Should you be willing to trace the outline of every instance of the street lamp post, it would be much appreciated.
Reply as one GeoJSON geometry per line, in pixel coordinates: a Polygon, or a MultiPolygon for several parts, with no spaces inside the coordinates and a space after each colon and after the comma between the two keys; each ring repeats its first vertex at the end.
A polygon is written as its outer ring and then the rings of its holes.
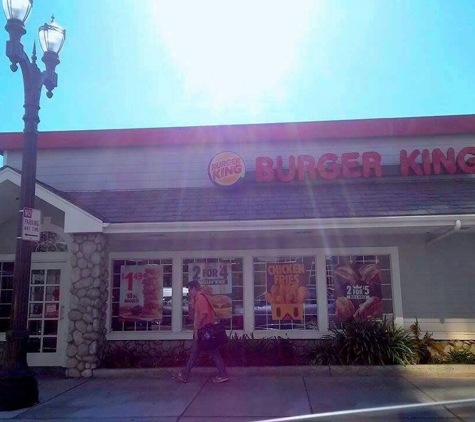
{"type": "Polygon", "coordinates": [[[36,49],[34,45],[31,61],[25,52],[20,38],[26,33],[24,25],[33,6],[33,0],[2,0],[4,10],[7,20],[5,28],[10,35],[6,45],[6,54],[11,62],[10,68],[14,72],[21,68],[23,78],[25,103],[24,126],[24,140],[22,162],[22,171],[20,191],[20,203],[18,221],[18,231],[14,271],[12,309],[10,323],[10,331],[7,332],[6,359],[4,367],[0,374],[0,410],[13,410],[31,406],[38,402],[38,388],[35,376],[27,365],[27,343],[29,335],[27,323],[32,246],[31,242],[22,240],[22,229],[23,211],[25,207],[34,208],[35,193],[38,129],[41,90],[44,85],[49,99],[53,96],[52,91],[57,85],[57,76],[55,69],[59,62],[59,54],[65,39],[65,31],[55,23],[53,18],[51,23],[39,27],[40,44],[44,52],[42,60],[45,64],[46,70],[41,72],[36,63],[36,49]]]}

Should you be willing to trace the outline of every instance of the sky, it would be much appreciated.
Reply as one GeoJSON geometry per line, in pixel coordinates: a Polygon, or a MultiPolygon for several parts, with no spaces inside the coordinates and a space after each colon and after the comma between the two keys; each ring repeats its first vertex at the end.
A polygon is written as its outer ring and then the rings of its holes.
{"type": "MultiPolygon", "coordinates": [[[[59,83],[52,100],[42,95],[39,130],[44,131],[287,122],[433,115],[470,114],[475,112],[475,2],[471,0],[357,0],[240,1],[82,0],[35,0],[22,42],[29,53],[37,36],[37,29],[54,14],[58,23],[68,31],[57,69],[59,83]]],[[[0,132],[23,131],[23,87],[20,72],[11,73],[7,56],[0,55],[0,132]]],[[[0,29],[0,46],[9,35],[0,29]]]]}

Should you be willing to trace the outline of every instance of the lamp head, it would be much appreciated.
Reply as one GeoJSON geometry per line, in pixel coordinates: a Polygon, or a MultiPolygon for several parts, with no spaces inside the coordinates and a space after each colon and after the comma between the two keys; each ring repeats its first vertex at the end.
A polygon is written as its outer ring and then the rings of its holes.
{"type": "Polygon", "coordinates": [[[53,95],[52,91],[57,85],[57,75],[55,71],[57,65],[60,63],[59,58],[59,53],[63,46],[66,36],[66,31],[55,22],[54,16],[53,16],[50,24],[46,23],[39,28],[39,40],[44,53],[42,60],[45,64],[46,68],[43,78],[43,83],[47,89],[46,97],[51,98],[53,95]]]}
{"type": "Polygon", "coordinates": [[[24,24],[28,18],[32,8],[33,4],[33,0],[2,0],[3,10],[8,21],[13,19],[21,21],[24,24]]]}
{"type": "Polygon", "coordinates": [[[59,55],[64,43],[66,36],[66,31],[60,26],[55,22],[54,16],[53,16],[50,24],[46,23],[39,28],[39,41],[44,53],[50,52],[59,55]]]}

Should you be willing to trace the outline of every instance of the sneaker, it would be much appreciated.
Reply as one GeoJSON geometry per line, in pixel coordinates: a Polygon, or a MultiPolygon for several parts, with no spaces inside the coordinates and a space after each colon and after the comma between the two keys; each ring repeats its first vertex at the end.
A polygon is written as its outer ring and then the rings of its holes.
{"type": "Polygon", "coordinates": [[[188,383],[188,379],[184,378],[181,372],[177,373],[172,374],[173,377],[178,380],[184,383],[188,383]]]}
{"type": "Polygon", "coordinates": [[[215,383],[221,383],[229,381],[229,377],[227,376],[225,377],[217,376],[213,378],[212,377],[212,382],[215,383]]]}

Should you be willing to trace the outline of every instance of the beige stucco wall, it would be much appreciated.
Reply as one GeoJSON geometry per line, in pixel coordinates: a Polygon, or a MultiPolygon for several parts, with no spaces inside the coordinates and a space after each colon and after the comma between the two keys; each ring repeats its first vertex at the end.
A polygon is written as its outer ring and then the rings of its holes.
{"type": "Polygon", "coordinates": [[[11,220],[0,226],[0,254],[11,254],[15,253],[16,234],[16,230],[17,226],[15,220],[11,220]]]}

